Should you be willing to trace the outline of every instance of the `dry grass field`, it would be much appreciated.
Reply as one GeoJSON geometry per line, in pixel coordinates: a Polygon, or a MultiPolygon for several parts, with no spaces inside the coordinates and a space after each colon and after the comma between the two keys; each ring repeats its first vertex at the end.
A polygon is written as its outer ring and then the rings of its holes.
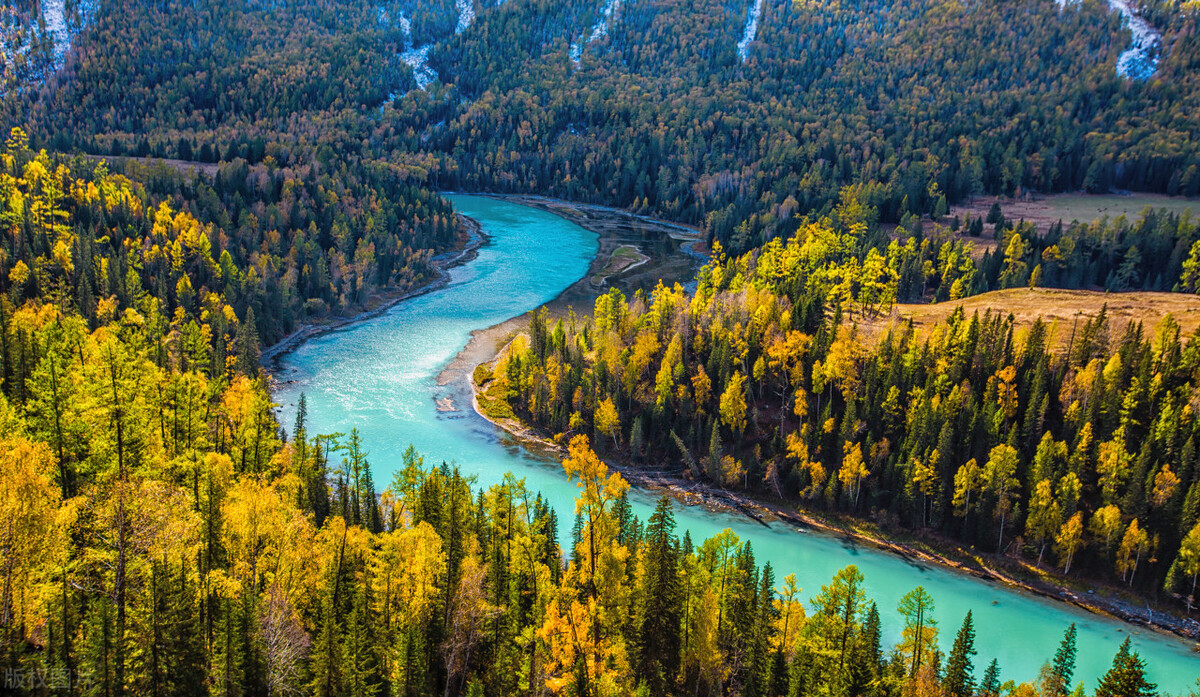
{"type": "Polygon", "coordinates": [[[988,310],[1014,315],[1020,328],[1031,326],[1039,317],[1054,328],[1054,340],[1064,345],[1069,340],[1074,323],[1094,316],[1106,305],[1114,334],[1131,321],[1141,321],[1150,336],[1169,313],[1179,323],[1185,335],[1190,335],[1200,328],[1200,295],[1152,292],[1107,293],[1097,291],[1019,288],[995,291],[959,300],[932,304],[901,304],[896,306],[889,317],[858,323],[868,336],[881,336],[888,326],[911,318],[919,331],[927,331],[936,324],[945,321],[960,305],[968,315],[978,312],[982,317],[988,310]]]}
{"type": "Polygon", "coordinates": [[[1052,225],[1060,220],[1066,225],[1073,221],[1090,222],[1105,216],[1115,218],[1122,214],[1132,221],[1136,219],[1144,208],[1163,209],[1180,214],[1190,210],[1194,216],[1200,217],[1200,200],[1151,194],[1110,195],[1094,195],[1073,193],[1045,196],[1032,199],[1012,199],[1001,197],[978,197],[967,203],[952,207],[950,215],[964,216],[968,213],[974,218],[987,216],[993,203],[998,202],[1006,219],[1016,221],[1023,220],[1034,223],[1040,231],[1045,232],[1052,225]]]}

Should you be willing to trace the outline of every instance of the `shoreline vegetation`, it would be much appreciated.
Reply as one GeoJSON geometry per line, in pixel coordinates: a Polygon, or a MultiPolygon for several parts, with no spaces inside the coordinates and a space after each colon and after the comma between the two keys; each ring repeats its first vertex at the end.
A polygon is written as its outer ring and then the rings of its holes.
{"type": "MultiPolygon", "coordinates": [[[[796,509],[684,477],[684,471],[657,470],[647,471],[627,463],[606,459],[606,463],[640,488],[667,494],[685,505],[698,505],[744,515],[766,526],[768,520],[779,520],[802,531],[815,530],[879,548],[916,561],[935,564],[1049,599],[1066,602],[1093,613],[1192,641],[1200,641],[1200,622],[1178,614],[1174,608],[1152,605],[1141,598],[1127,597],[1107,584],[1094,584],[1099,592],[1093,592],[1080,583],[1070,583],[1024,561],[969,549],[934,535],[900,535],[876,529],[873,523],[796,509]]],[[[491,371],[527,322],[527,314],[473,333],[470,342],[437,380],[443,386],[459,375],[466,375],[472,395],[472,406],[478,414],[523,443],[561,457],[566,448],[541,431],[517,418],[502,401],[486,394],[491,371]]],[[[593,207],[534,197],[509,196],[500,198],[557,212],[574,211],[579,218],[579,212],[593,207]]],[[[609,245],[607,254],[599,251],[588,274],[563,295],[585,283],[598,269],[610,266],[612,253],[620,245],[609,245]]],[[[551,320],[566,315],[560,298],[546,304],[551,320]]],[[[583,217],[578,223],[603,236],[606,230],[583,217]]],[[[594,297],[604,290],[593,284],[594,297]]],[[[1200,653],[1200,644],[1192,648],[1200,653]]]]}
{"type": "MultiPolygon", "coordinates": [[[[1062,583],[1062,578],[1051,579],[1048,572],[1010,558],[1003,558],[1004,567],[995,564],[995,555],[963,548],[935,535],[917,536],[896,536],[877,529],[873,523],[793,508],[782,503],[735,492],[687,477],[686,470],[645,470],[635,465],[609,458],[602,458],[608,467],[618,472],[635,487],[656,494],[666,494],[684,506],[702,506],[710,510],[744,515],[765,526],[777,521],[790,526],[801,534],[813,531],[883,550],[915,562],[935,565],[1052,600],[1068,603],[1094,614],[1193,642],[1200,641],[1200,621],[1180,616],[1171,609],[1148,605],[1140,607],[1131,599],[1119,597],[1110,586],[1095,584],[1100,593],[1062,583]]],[[[500,399],[489,394],[493,369],[504,357],[518,335],[512,335],[486,362],[479,364],[470,379],[473,407],[476,413],[526,446],[560,458],[567,454],[566,447],[541,430],[522,421],[500,399]]],[[[1200,644],[1195,644],[1191,651],[1200,654],[1200,644]]]]}
{"type": "Polygon", "coordinates": [[[473,260],[481,247],[487,243],[488,238],[476,221],[460,214],[458,218],[465,232],[465,240],[459,249],[449,251],[432,259],[430,264],[435,274],[431,281],[412,288],[386,290],[373,296],[366,301],[367,308],[348,316],[338,316],[324,317],[319,320],[300,323],[293,332],[274,344],[262,350],[260,354],[260,363],[268,375],[274,376],[281,357],[295,350],[308,340],[324,334],[349,328],[382,315],[401,302],[444,288],[449,281],[450,270],[473,260]]]}
{"type": "MultiPolygon", "coordinates": [[[[766,526],[775,520],[793,527],[798,534],[814,531],[884,550],[915,562],[936,565],[1051,600],[1068,603],[1099,616],[1120,620],[1133,626],[1192,641],[1200,641],[1200,621],[1178,615],[1173,609],[1150,605],[1142,599],[1121,597],[1112,587],[1098,584],[1094,593],[1020,561],[964,548],[934,535],[898,536],[876,529],[873,523],[796,509],[685,477],[683,470],[645,470],[631,464],[606,458],[606,464],[640,489],[668,495],[681,504],[744,515],[766,526]]],[[[633,287],[631,279],[607,279],[601,285],[594,282],[598,273],[610,265],[614,251],[627,245],[618,221],[635,222],[650,231],[683,233],[690,239],[682,245],[690,263],[708,257],[694,248],[703,244],[695,229],[611,208],[528,195],[481,194],[555,213],[599,235],[601,242],[586,275],[544,306],[552,317],[562,316],[596,297],[611,282],[633,287]]],[[[516,417],[504,403],[488,394],[492,369],[503,357],[527,322],[528,312],[490,327],[473,331],[469,342],[438,376],[439,386],[462,380],[476,413],[526,446],[560,458],[567,453],[566,447],[516,417]]],[[[428,284],[383,299],[380,305],[348,317],[305,325],[261,353],[263,366],[272,375],[280,358],[316,336],[344,329],[379,316],[402,301],[445,287],[450,269],[470,261],[487,239],[477,222],[460,215],[471,234],[463,248],[434,260],[439,277],[428,284]]],[[[661,267],[657,258],[637,265],[643,275],[652,275],[661,267]]],[[[613,274],[621,277],[628,267],[613,274]]],[[[1192,649],[1200,653],[1200,643],[1192,649]]]]}

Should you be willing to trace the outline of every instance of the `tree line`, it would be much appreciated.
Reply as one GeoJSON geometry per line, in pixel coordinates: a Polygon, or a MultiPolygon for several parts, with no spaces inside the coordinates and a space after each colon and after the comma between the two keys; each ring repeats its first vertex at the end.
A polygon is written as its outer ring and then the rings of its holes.
{"type": "Polygon", "coordinates": [[[1197,146],[1196,10],[1173,2],[1147,2],[1139,8],[1165,35],[1154,78],[1132,82],[1116,74],[1115,62],[1130,40],[1119,16],[1101,2],[1059,4],[1045,0],[965,5],[956,2],[766,3],[746,61],[735,51],[750,3],[623,1],[600,35],[590,38],[601,9],[595,2],[530,0],[480,5],[476,23],[456,36],[457,11],[451,2],[371,4],[352,0],[318,0],[268,5],[203,2],[101,6],[54,79],[2,99],[7,121],[28,124],[35,143],[61,151],[258,163],[267,144],[302,161],[386,162],[403,167],[428,186],[472,190],[529,192],[623,207],[697,225],[731,251],[742,252],[794,231],[797,214],[823,215],[836,207],[842,187],[860,183],[884,221],[933,214],[972,196],[1126,189],[1190,196],[1200,194],[1200,151],[1197,146]],[[405,47],[432,44],[431,63],[441,78],[426,91],[416,90],[410,68],[398,58],[405,47]],[[582,47],[578,64],[571,59],[572,46],[582,47]]]}

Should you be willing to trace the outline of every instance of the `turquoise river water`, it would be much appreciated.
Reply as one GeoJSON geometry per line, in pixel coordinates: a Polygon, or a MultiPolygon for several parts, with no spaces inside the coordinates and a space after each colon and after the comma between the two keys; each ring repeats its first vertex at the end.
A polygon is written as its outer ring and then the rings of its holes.
{"type": "MultiPolygon", "coordinates": [[[[472,410],[461,386],[437,386],[437,375],[469,341],[470,331],[489,327],[553,299],[585,273],[597,247],[596,235],[551,213],[491,198],[451,195],[455,208],[478,221],[490,238],[475,260],[452,270],[448,287],[403,302],[376,319],[310,340],[280,360],[275,397],[283,424],[290,426],[300,392],[306,393],[312,433],[361,431],[379,488],[387,485],[405,447],[412,443],[429,462],[455,462],[483,486],[498,482],[508,470],[525,479],[528,487],[546,494],[569,525],[576,487],[567,481],[557,462],[521,447],[472,410]],[[435,399],[452,397],[456,411],[438,411],[435,399]]],[[[1091,693],[1127,634],[1148,664],[1150,676],[1165,693],[1187,693],[1200,677],[1200,658],[1190,643],[1087,613],[1069,605],[1036,597],[936,566],[922,564],[843,539],[779,524],[766,527],[746,517],[681,506],[676,512],[680,535],[686,528],[697,541],[730,527],[742,540],[752,541],[758,563],[771,562],[779,579],[793,572],[809,598],[843,566],[855,563],[865,575],[868,596],[878,602],[889,643],[897,640],[901,622],[895,608],[902,594],[921,584],[934,596],[943,650],[947,651],[967,609],[974,611],[977,634],[977,676],[993,657],[1000,661],[1002,679],[1032,680],[1054,652],[1068,623],[1079,626],[1077,677],[1091,693]]],[[[635,490],[631,494],[637,514],[645,521],[654,497],[635,490]]]]}

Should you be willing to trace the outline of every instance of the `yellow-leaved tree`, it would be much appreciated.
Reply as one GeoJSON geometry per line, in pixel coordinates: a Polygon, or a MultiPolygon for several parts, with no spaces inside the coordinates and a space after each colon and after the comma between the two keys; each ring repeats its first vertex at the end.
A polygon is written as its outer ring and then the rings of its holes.
{"type": "Polygon", "coordinates": [[[39,588],[47,579],[45,575],[55,567],[51,560],[65,551],[58,517],[59,493],[50,476],[56,465],[50,448],[42,443],[34,443],[22,438],[0,440],[0,567],[0,648],[7,651],[9,641],[22,641],[24,637],[16,636],[14,632],[35,627],[42,607],[39,588]]]}
{"type": "Polygon", "coordinates": [[[549,605],[539,636],[546,649],[546,686],[555,694],[572,694],[580,680],[586,680],[592,694],[599,696],[629,694],[630,672],[626,647],[618,629],[625,624],[630,592],[627,581],[628,548],[618,542],[619,525],[612,509],[630,486],[618,473],[611,473],[591,449],[585,435],[572,438],[563,467],[569,478],[577,481],[580,492],[576,500],[576,512],[581,522],[579,542],[560,587],[549,605]]]}

